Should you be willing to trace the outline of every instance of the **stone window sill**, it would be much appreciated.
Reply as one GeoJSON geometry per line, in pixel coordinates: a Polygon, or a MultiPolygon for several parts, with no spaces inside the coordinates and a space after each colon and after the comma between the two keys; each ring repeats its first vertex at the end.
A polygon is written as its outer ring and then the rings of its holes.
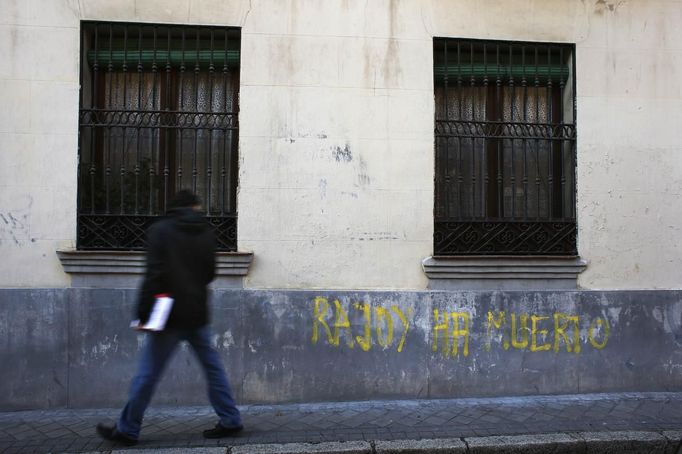
{"type": "Polygon", "coordinates": [[[555,256],[551,257],[539,256],[464,256],[449,257],[433,256],[425,258],[422,262],[423,269],[429,280],[429,288],[448,290],[532,290],[577,289],[577,277],[587,267],[587,262],[577,256],[555,256]]]}
{"type": "MultiPolygon", "coordinates": [[[[72,287],[119,288],[137,288],[145,272],[145,251],[92,251],[62,250],[57,252],[65,272],[72,276],[72,287]]],[[[237,288],[242,287],[242,279],[248,272],[253,259],[253,252],[218,252],[216,259],[216,277],[211,286],[215,288],[237,288]]]]}

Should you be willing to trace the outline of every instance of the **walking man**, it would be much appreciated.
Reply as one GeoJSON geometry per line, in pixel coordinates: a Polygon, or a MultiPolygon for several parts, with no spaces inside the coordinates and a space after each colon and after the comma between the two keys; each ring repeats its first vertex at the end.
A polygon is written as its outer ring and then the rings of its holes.
{"type": "Polygon", "coordinates": [[[202,216],[198,197],[189,191],[181,190],[175,195],[165,218],[154,224],[148,231],[147,265],[145,278],[139,293],[137,307],[138,329],[144,325],[149,318],[157,295],[168,294],[174,301],[164,329],[158,332],[148,332],[137,372],[131,383],[128,401],[115,425],[97,424],[97,431],[100,437],[127,445],[133,445],[137,443],[144,414],[163,370],[180,341],[187,341],[195,353],[204,371],[208,384],[208,398],[220,420],[215,427],[204,431],[203,435],[208,438],[220,438],[234,435],[243,429],[240,413],[236,407],[229,384],[217,351],[211,346],[209,326],[209,314],[207,302],[207,285],[213,280],[215,271],[215,238],[208,224],[202,216]]]}

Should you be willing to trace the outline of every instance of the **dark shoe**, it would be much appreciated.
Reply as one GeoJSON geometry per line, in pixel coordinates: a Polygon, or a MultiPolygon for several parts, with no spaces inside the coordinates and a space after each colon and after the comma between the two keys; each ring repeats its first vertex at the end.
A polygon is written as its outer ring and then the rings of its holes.
{"type": "Polygon", "coordinates": [[[137,444],[137,440],[121,433],[117,430],[115,426],[109,426],[101,423],[96,426],[96,430],[99,436],[107,440],[122,444],[128,446],[132,446],[137,444]]]}
{"type": "Polygon", "coordinates": [[[242,425],[230,427],[226,427],[218,423],[214,428],[205,430],[203,432],[203,436],[206,438],[221,438],[228,437],[236,435],[244,429],[242,425]]]}

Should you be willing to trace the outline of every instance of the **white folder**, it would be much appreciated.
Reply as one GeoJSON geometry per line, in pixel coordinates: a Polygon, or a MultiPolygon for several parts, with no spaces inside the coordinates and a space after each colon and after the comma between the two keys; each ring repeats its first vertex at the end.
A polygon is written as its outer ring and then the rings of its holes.
{"type": "Polygon", "coordinates": [[[151,331],[162,331],[165,327],[167,320],[172,309],[173,303],[174,302],[173,298],[168,295],[157,295],[149,319],[144,325],[140,326],[140,320],[133,320],[131,323],[131,327],[151,331]]]}

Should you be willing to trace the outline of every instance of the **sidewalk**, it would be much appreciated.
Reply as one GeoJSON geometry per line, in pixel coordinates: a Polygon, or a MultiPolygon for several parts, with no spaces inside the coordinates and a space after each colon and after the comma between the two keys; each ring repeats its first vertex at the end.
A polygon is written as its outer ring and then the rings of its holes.
{"type": "Polygon", "coordinates": [[[625,393],[590,395],[395,401],[383,401],[265,406],[241,406],[246,431],[235,439],[205,440],[200,431],[214,425],[217,420],[210,407],[150,408],[146,416],[139,445],[126,449],[98,439],[94,429],[97,422],[114,422],[120,409],[27,411],[0,413],[0,453],[56,453],[121,451],[219,453],[280,452],[498,452],[501,447],[507,452],[546,452],[551,447],[553,452],[678,452],[682,438],[682,393],[625,393]]]}

